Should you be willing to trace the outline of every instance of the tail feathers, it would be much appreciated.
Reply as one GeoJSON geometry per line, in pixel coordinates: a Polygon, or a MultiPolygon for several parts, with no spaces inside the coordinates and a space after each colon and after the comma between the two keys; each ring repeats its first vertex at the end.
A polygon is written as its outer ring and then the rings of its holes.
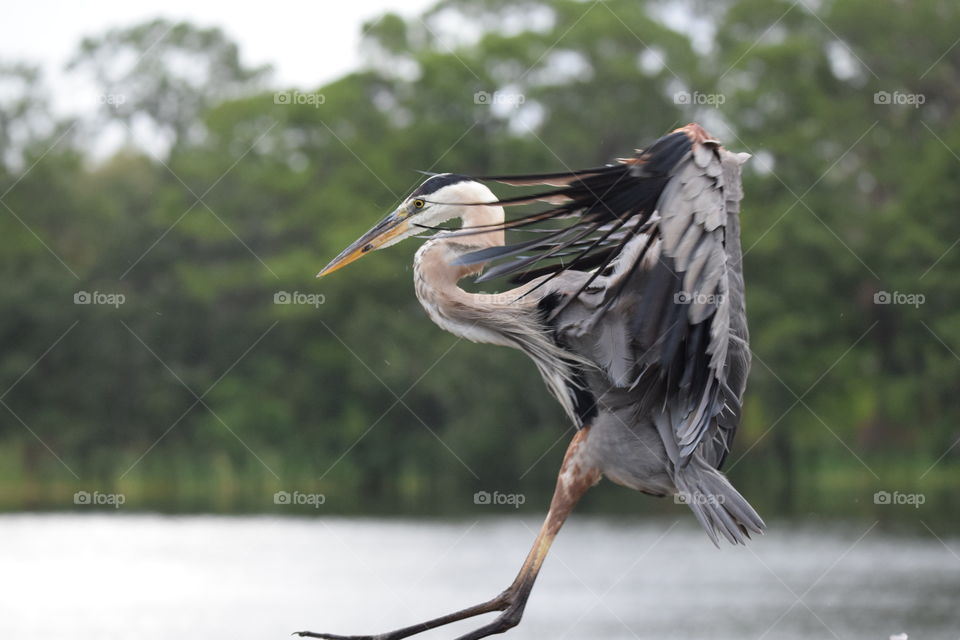
{"type": "Polygon", "coordinates": [[[732,544],[745,544],[751,533],[762,534],[766,527],[765,523],[745,499],[721,473],[695,459],[685,467],[678,470],[674,482],[677,488],[677,498],[688,505],[715,545],[719,546],[719,537],[723,536],[732,544]]]}

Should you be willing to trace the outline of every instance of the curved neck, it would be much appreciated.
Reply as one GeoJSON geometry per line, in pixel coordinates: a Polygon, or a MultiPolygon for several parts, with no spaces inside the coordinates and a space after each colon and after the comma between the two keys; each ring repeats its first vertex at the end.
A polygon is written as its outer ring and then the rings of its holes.
{"type": "MultiPolygon", "coordinates": [[[[495,319],[485,312],[498,304],[503,296],[470,293],[457,286],[461,278],[481,272],[483,265],[453,265],[456,258],[470,251],[504,245],[504,231],[498,230],[461,236],[441,233],[425,243],[417,253],[414,262],[414,277],[417,297],[433,321],[445,330],[470,340],[504,344],[504,340],[497,328],[495,319]]],[[[466,206],[461,217],[463,224],[461,229],[478,228],[488,225],[503,223],[504,217],[503,208],[498,206],[466,206]]]]}
{"type": "MultiPolygon", "coordinates": [[[[501,229],[495,229],[490,231],[458,236],[451,234],[441,233],[427,241],[416,254],[414,270],[418,280],[423,280],[436,291],[447,291],[451,286],[462,292],[456,284],[460,279],[480,272],[484,265],[455,266],[451,263],[459,256],[469,252],[486,248],[505,245],[505,232],[501,229]]],[[[460,231],[471,229],[482,229],[489,226],[502,224],[504,220],[504,209],[499,206],[469,206],[463,208],[461,215],[462,225],[460,231]]]]}

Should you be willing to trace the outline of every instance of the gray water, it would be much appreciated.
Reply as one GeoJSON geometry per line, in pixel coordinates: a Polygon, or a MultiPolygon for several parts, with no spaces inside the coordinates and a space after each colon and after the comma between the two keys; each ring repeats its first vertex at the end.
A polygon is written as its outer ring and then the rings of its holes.
{"type": "MultiPolygon", "coordinates": [[[[0,638],[7,640],[283,639],[300,629],[350,634],[379,632],[445,613],[493,597],[513,579],[539,523],[521,517],[485,520],[429,521],[333,518],[109,516],[111,515],[0,515],[0,638]]],[[[770,533],[746,548],[716,548],[687,521],[621,521],[578,516],[563,529],[548,559],[519,626],[505,637],[516,639],[798,639],[802,638],[883,639],[905,631],[912,640],[960,639],[960,539],[933,535],[905,537],[887,535],[869,523],[815,529],[773,524],[770,533]]],[[[424,634],[420,638],[455,638],[488,617],[424,634]]]]}

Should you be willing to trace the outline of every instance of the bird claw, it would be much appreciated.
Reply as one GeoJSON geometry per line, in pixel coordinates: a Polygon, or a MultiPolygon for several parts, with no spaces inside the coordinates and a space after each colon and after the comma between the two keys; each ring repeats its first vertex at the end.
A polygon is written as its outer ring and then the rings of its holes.
{"type": "Polygon", "coordinates": [[[317,638],[327,640],[376,640],[376,636],[346,636],[308,631],[297,631],[290,634],[303,638],[317,638]]]}
{"type": "Polygon", "coordinates": [[[322,633],[318,633],[310,631],[297,631],[290,634],[303,638],[317,638],[327,640],[377,640],[377,636],[345,636],[333,634],[322,633]]]}
{"type": "Polygon", "coordinates": [[[303,638],[316,638],[324,640],[389,640],[390,634],[366,635],[349,635],[349,636],[326,633],[320,633],[309,631],[297,631],[290,634],[303,638]]]}

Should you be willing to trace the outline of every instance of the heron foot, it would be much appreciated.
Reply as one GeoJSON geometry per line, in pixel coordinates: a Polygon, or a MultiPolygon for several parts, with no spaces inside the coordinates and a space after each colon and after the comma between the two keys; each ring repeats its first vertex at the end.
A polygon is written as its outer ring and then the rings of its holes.
{"type": "Polygon", "coordinates": [[[298,631],[291,634],[299,637],[320,638],[330,640],[380,640],[383,636],[346,636],[333,634],[319,633],[308,631],[298,631]]]}
{"type": "Polygon", "coordinates": [[[309,631],[298,631],[291,634],[299,637],[318,638],[329,640],[385,640],[390,636],[386,635],[365,635],[359,636],[355,635],[347,636],[323,633],[317,633],[309,631]]]}
{"type": "Polygon", "coordinates": [[[292,634],[300,637],[315,638],[326,640],[398,640],[455,622],[495,611],[503,611],[500,615],[490,623],[457,638],[457,640],[475,640],[506,631],[514,627],[520,622],[529,592],[529,588],[516,588],[520,585],[513,585],[508,589],[489,601],[437,618],[418,624],[376,635],[341,635],[308,631],[299,631],[292,634]]]}
{"type": "Polygon", "coordinates": [[[478,640],[485,637],[505,632],[517,626],[521,620],[526,599],[517,606],[512,605],[491,622],[475,630],[460,636],[455,640],[478,640]]]}

